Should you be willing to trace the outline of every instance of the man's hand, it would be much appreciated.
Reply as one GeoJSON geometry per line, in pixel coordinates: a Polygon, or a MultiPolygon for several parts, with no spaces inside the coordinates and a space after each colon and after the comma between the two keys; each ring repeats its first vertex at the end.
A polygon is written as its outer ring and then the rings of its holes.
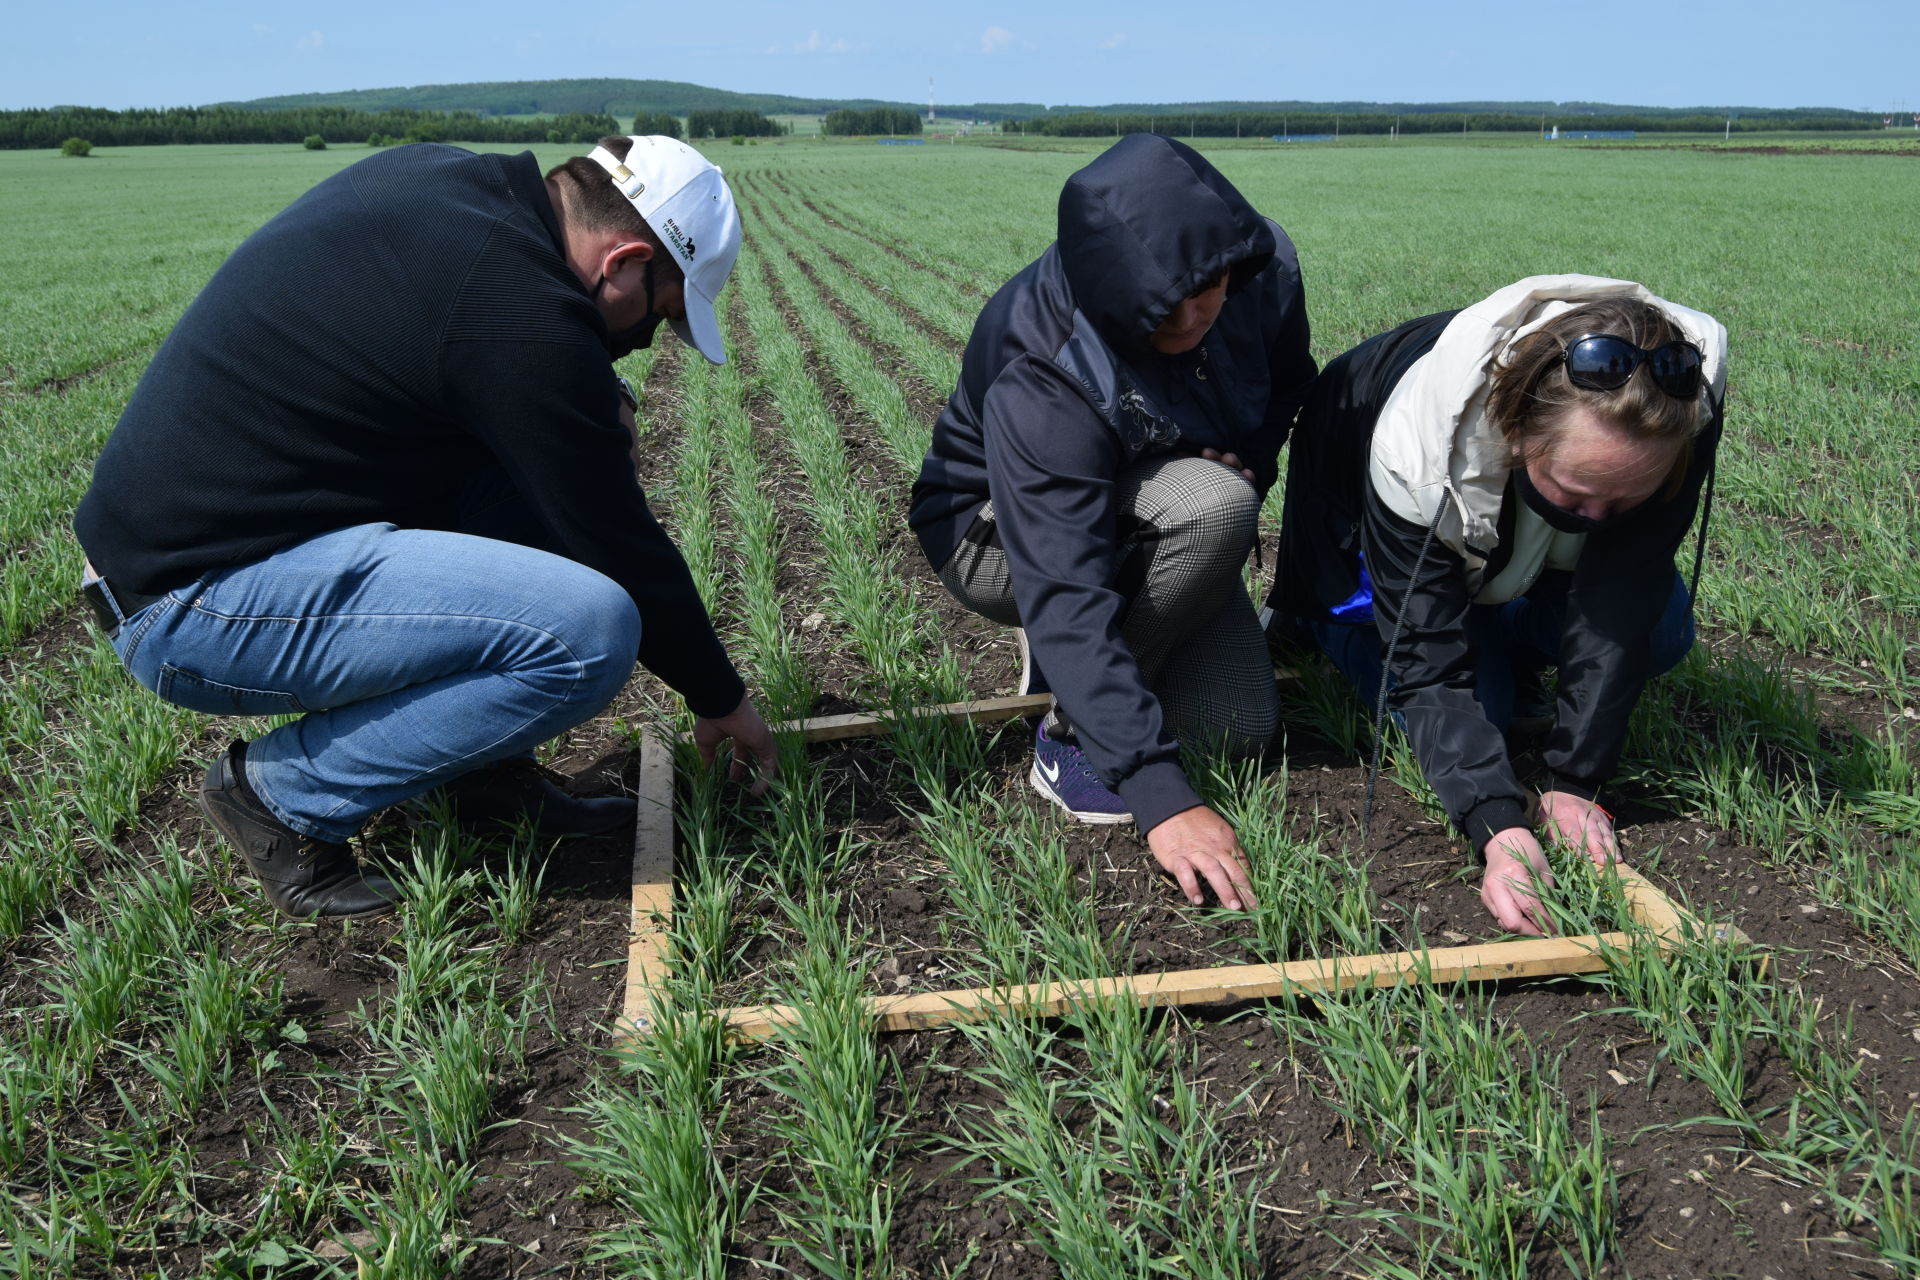
{"type": "Polygon", "coordinates": [[[1257,906],[1244,862],[1246,856],[1231,825],[1204,804],[1175,814],[1152,828],[1146,838],[1158,865],[1174,877],[1192,905],[1204,903],[1199,881],[1203,877],[1223,906],[1233,911],[1257,906]]]}
{"type": "Polygon", "coordinates": [[[1545,936],[1552,925],[1539,895],[1555,885],[1544,853],[1530,829],[1514,826],[1497,833],[1485,847],[1486,864],[1481,889],[1482,901],[1501,927],[1509,931],[1534,936],[1545,936]]]}
{"type": "Polygon", "coordinates": [[[715,763],[719,743],[730,739],[732,743],[729,777],[735,782],[744,781],[751,773],[754,778],[749,794],[757,797],[765,793],[773,776],[777,773],[777,751],[772,733],[749,698],[743,697],[739,705],[726,716],[717,718],[697,718],[692,731],[692,737],[702,763],[710,767],[715,763]]]}
{"type": "Polygon", "coordinates": [[[1583,851],[1596,866],[1603,868],[1618,858],[1618,846],[1611,816],[1594,802],[1565,792],[1547,791],[1539,794],[1538,823],[1546,836],[1573,849],[1583,851]]]}
{"type": "Polygon", "coordinates": [[[1250,468],[1246,468],[1235,454],[1222,452],[1209,448],[1203,448],[1199,455],[1204,459],[1218,462],[1237,471],[1250,483],[1255,482],[1255,473],[1250,468]]]}

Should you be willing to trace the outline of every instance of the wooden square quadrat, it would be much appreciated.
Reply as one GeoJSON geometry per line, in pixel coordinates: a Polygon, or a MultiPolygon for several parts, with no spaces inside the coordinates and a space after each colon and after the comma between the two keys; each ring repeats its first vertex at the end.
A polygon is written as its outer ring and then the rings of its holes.
{"type": "MultiPolygon", "coordinates": [[[[1586,974],[1605,970],[1608,955],[1642,944],[1670,952],[1706,930],[1637,871],[1614,863],[1629,911],[1646,934],[1622,932],[1484,943],[1423,950],[1133,974],[1094,979],[867,997],[866,1004],[877,1031],[925,1030],[988,1017],[1003,1009],[1045,1018],[1088,1000],[1133,999],[1143,1007],[1239,1002],[1408,983],[1445,983],[1586,974]]],[[[622,1015],[616,1029],[620,1038],[643,1036],[651,1030],[653,991],[667,977],[673,895],[674,801],[674,741],[651,729],[642,737],[637,821],[632,880],[632,929],[622,1015]]],[[[1051,696],[1042,694],[927,706],[907,713],[982,724],[1042,713],[1051,706],[1051,696]]],[[[897,718],[853,713],[778,724],[775,732],[797,732],[809,743],[888,734],[897,718]]],[[[740,1041],[767,1040],[798,1018],[793,1006],[757,1005],[723,1010],[730,1037],[740,1041]]],[[[1731,924],[1715,925],[1714,937],[1744,948],[1750,940],[1731,924]]]]}

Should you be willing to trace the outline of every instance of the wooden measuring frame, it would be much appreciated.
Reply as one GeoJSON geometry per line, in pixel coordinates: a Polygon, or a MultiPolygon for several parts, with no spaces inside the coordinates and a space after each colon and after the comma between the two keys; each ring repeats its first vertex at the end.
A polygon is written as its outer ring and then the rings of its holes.
{"type": "MultiPolygon", "coordinates": [[[[869,997],[865,1001],[877,1031],[922,1030],[982,1019],[1001,1009],[1052,1017],[1089,998],[1133,998],[1143,1006],[1231,1002],[1368,987],[1584,974],[1604,970],[1608,955],[1634,945],[1631,934],[1618,933],[1483,943],[1458,947],[1128,975],[1086,980],[869,997]]],[[[674,841],[672,740],[651,730],[642,739],[633,880],[632,937],[620,1035],[645,1035],[650,1029],[653,988],[667,975],[674,841]]],[[[1703,927],[1655,886],[1624,864],[1614,864],[1631,913],[1664,952],[1703,927]]],[[[1052,698],[1044,694],[935,705],[907,713],[990,724],[1048,710],[1052,698]]],[[[891,733],[898,717],[854,713],[775,724],[775,732],[797,732],[810,743],[891,733]]],[[[730,1035],[737,1040],[766,1040],[798,1018],[792,1006],[761,1005],[724,1010],[730,1035]]],[[[1750,939],[1732,925],[1720,925],[1715,936],[1745,947],[1750,939]]],[[[1293,673],[1276,670],[1276,677],[1287,681],[1293,673]]]]}

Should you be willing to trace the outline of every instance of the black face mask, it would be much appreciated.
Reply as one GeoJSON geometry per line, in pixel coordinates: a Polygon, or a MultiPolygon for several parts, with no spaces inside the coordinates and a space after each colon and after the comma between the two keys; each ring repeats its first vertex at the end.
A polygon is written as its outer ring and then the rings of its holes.
{"type": "Polygon", "coordinates": [[[649,314],[642,322],[616,331],[609,331],[607,342],[609,353],[612,359],[618,360],[634,351],[650,347],[655,332],[665,318],[657,314],[649,314]]]}
{"type": "Polygon", "coordinates": [[[1552,504],[1534,485],[1525,465],[1513,467],[1511,474],[1515,486],[1526,505],[1554,530],[1565,533],[1580,534],[1599,532],[1614,528],[1638,515],[1647,504],[1643,503],[1602,518],[1589,518],[1552,504]]]}
{"type": "MultiPolygon", "coordinates": [[[[650,259],[645,264],[643,282],[649,306],[648,314],[638,323],[618,330],[609,330],[607,344],[611,359],[618,360],[634,351],[650,347],[653,335],[665,318],[651,309],[654,262],[650,259]]],[[[590,298],[597,304],[608,278],[603,273],[590,298]]]]}

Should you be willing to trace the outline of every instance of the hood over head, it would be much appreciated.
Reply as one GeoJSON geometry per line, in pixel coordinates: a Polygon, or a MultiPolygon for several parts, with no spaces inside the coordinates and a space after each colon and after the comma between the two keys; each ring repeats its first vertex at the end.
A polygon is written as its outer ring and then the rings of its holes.
{"type": "Polygon", "coordinates": [[[1228,270],[1230,293],[1269,265],[1277,245],[1269,224],[1207,159],[1186,144],[1154,134],[1129,134],[1069,178],[1059,200],[1057,230],[1058,254],[1076,303],[1106,341],[1124,354],[1147,351],[1149,337],[1176,305],[1228,270]]]}

